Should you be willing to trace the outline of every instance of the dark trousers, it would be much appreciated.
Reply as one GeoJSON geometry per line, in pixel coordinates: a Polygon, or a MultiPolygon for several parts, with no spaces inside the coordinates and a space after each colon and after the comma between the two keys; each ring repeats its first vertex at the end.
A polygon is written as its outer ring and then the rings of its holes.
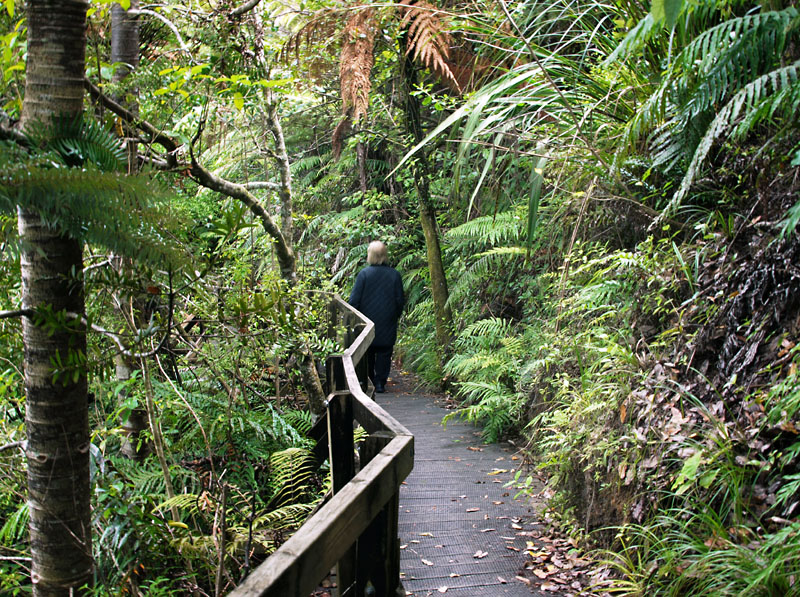
{"type": "Polygon", "coordinates": [[[375,386],[385,386],[388,378],[391,367],[391,360],[393,349],[393,345],[387,346],[379,346],[371,345],[367,352],[368,373],[371,380],[375,386]]]}

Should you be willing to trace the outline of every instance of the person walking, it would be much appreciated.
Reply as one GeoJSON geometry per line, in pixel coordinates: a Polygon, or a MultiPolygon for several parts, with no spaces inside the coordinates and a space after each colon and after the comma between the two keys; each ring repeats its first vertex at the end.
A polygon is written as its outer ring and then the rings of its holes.
{"type": "Polygon", "coordinates": [[[367,258],[368,266],[361,270],[358,274],[349,299],[349,304],[373,321],[375,326],[375,333],[373,341],[367,352],[369,376],[377,393],[384,393],[391,366],[393,347],[396,341],[398,321],[405,301],[401,277],[397,271],[386,263],[387,255],[387,247],[382,241],[373,241],[368,245],[367,258]]]}

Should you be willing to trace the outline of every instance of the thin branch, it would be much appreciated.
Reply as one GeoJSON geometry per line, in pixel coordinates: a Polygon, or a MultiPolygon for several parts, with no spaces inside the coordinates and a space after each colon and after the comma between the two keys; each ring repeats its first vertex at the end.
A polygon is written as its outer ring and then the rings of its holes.
{"type": "Polygon", "coordinates": [[[23,448],[25,442],[23,441],[16,441],[4,445],[0,445],[0,453],[9,450],[16,448],[23,448]]]}
{"type": "Polygon", "coordinates": [[[83,273],[85,275],[93,270],[103,268],[111,265],[111,260],[112,259],[108,258],[95,264],[90,265],[84,268],[83,273]]]}
{"type": "Polygon", "coordinates": [[[295,280],[295,255],[287,239],[275,223],[271,216],[255,196],[251,194],[244,185],[228,181],[213,174],[196,161],[193,148],[189,147],[191,165],[186,165],[178,162],[175,155],[182,146],[148,122],[138,117],[102,93],[100,89],[89,81],[85,79],[85,86],[91,95],[127,123],[135,126],[150,137],[151,141],[159,143],[167,150],[166,159],[172,169],[180,169],[186,173],[201,186],[238,200],[245,204],[261,222],[264,229],[275,241],[275,246],[282,277],[290,282],[295,280]]]}
{"type": "Polygon", "coordinates": [[[4,311],[0,311],[0,319],[4,319],[24,317],[32,318],[35,314],[35,310],[29,309],[18,309],[20,310],[4,311]]]}
{"type": "Polygon", "coordinates": [[[261,0],[248,0],[245,4],[231,11],[230,16],[239,16],[255,8],[259,4],[261,0]]]}
{"type": "Polygon", "coordinates": [[[136,16],[142,14],[152,16],[162,21],[173,33],[176,37],[182,51],[186,53],[192,63],[195,63],[191,51],[185,43],[178,29],[169,19],[157,12],[145,9],[141,9],[137,10],[129,10],[128,13],[131,16],[136,16]]]}
{"type": "Polygon", "coordinates": [[[204,187],[240,201],[245,204],[254,215],[259,218],[265,231],[275,240],[275,247],[282,275],[287,280],[295,280],[295,256],[287,241],[271,216],[257,198],[250,193],[244,185],[228,181],[213,174],[197,162],[193,151],[190,146],[191,166],[190,170],[192,178],[204,187]]]}
{"type": "Polygon", "coordinates": [[[251,182],[242,183],[243,187],[248,190],[263,190],[278,191],[281,189],[281,185],[278,183],[266,181],[255,181],[251,182]]]}
{"type": "Polygon", "coordinates": [[[92,97],[125,121],[128,124],[133,125],[149,136],[151,142],[157,143],[161,145],[167,150],[166,161],[170,168],[174,168],[178,166],[176,154],[181,146],[170,137],[164,134],[156,127],[147,121],[140,118],[112,99],[103,93],[102,90],[87,79],[84,79],[84,86],[92,97]]]}
{"type": "Polygon", "coordinates": [[[28,147],[29,143],[24,134],[13,128],[0,124],[0,140],[5,140],[14,142],[21,146],[28,147]]]}

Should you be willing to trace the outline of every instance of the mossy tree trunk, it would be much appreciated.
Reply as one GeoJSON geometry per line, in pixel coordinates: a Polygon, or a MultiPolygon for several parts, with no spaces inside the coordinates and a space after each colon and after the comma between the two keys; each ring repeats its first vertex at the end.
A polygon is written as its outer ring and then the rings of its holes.
{"type": "MultiPolygon", "coordinates": [[[[435,327],[439,358],[443,359],[447,354],[451,340],[452,322],[452,313],[448,302],[449,294],[447,281],[443,263],[435,208],[430,195],[429,185],[430,175],[427,157],[423,148],[417,152],[418,160],[412,167],[418,199],[419,217],[425,240],[427,260],[431,284],[431,291],[434,305],[435,327]]],[[[406,126],[415,144],[419,144],[424,138],[420,116],[420,100],[411,93],[417,81],[416,67],[410,55],[406,54],[402,59],[405,90],[405,108],[406,126]]]]}
{"type": "MultiPolygon", "coordinates": [[[[53,331],[32,318],[23,318],[25,365],[28,501],[30,513],[30,533],[33,594],[37,596],[63,596],[80,594],[82,585],[91,585],[93,574],[90,520],[89,436],[87,386],[85,367],[86,343],[85,329],[79,322],[56,324],[53,331]]],[[[49,123],[60,117],[74,118],[82,113],[87,1],[83,0],[28,0],[28,53],[22,119],[23,128],[35,123],[49,123]]],[[[37,214],[19,209],[18,215],[19,232],[22,246],[21,265],[23,309],[49,308],[55,314],[65,312],[84,313],[81,242],[62,235],[47,226],[37,214]]]]}

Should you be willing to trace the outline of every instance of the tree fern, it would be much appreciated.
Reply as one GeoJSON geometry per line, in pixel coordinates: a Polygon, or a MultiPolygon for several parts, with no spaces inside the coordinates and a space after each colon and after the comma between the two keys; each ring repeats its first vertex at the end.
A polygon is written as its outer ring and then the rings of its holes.
{"type": "Polygon", "coordinates": [[[167,262],[177,266],[186,259],[169,233],[170,229],[177,228],[178,219],[166,203],[166,191],[147,176],[125,176],[123,169],[123,156],[117,139],[94,124],[79,122],[59,122],[51,127],[33,126],[29,135],[30,150],[0,141],[0,211],[13,214],[18,206],[38,212],[47,224],[74,238],[97,244],[117,253],[162,266],[167,262]]]}

